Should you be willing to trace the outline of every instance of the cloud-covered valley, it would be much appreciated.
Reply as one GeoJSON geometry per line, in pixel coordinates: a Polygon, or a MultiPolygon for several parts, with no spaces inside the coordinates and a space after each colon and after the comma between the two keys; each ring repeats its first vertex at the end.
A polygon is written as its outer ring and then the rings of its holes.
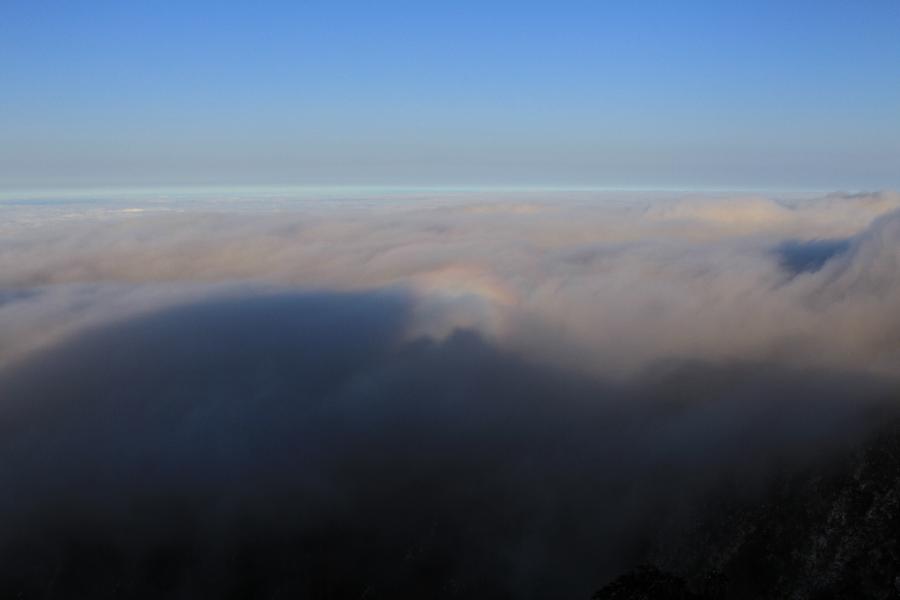
{"type": "Polygon", "coordinates": [[[421,198],[390,202],[353,200],[235,208],[224,202],[137,212],[130,208],[80,213],[77,205],[55,220],[51,209],[4,207],[14,224],[18,208],[27,226],[7,227],[0,245],[0,360],[8,361],[81,327],[176,303],[236,290],[294,289],[348,291],[401,288],[415,295],[418,317],[410,334],[445,335],[457,327],[472,327],[506,347],[601,374],[632,373],[662,359],[769,359],[892,371],[898,365],[890,350],[897,326],[890,320],[898,301],[897,270],[900,195],[888,193],[782,201],[763,198],[595,198],[587,194],[421,198]]]}
{"type": "Polygon", "coordinates": [[[650,559],[686,571],[705,558],[670,550],[716,513],[759,502],[780,478],[828,463],[896,413],[900,354],[900,195],[892,192],[800,198],[566,194],[487,193],[314,201],[4,204],[0,234],[0,432],[0,590],[29,597],[484,597],[585,598],[620,572],[650,559]]]}

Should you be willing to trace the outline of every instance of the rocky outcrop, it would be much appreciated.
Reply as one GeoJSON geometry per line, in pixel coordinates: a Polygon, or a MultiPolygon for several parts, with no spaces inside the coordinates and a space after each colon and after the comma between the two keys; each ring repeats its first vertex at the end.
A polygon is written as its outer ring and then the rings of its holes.
{"type": "Polygon", "coordinates": [[[893,425],[858,447],[856,451],[833,464],[783,479],[762,503],[733,511],[724,511],[687,538],[683,544],[656,555],[658,567],[641,567],[616,579],[595,594],[597,600],[693,598],[787,598],[799,600],[858,598],[881,599],[900,598],[900,426],[893,425]]]}

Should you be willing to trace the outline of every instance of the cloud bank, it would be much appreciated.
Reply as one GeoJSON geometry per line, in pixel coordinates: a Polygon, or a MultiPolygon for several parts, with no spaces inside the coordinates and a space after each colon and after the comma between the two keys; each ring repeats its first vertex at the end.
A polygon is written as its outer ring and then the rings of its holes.
{"type": "Polygon", "coordinates": [[[406,198],[402,201],[347,201],[243,204],[150,204],[139,213],[130,205],[102,210],[92,206],[4,207],[11,223],[0,246],[0,360],[11,360],[81,327],[237,288],[357,291],[397,286],[417,295],[416,333],[444,336],[456,327],[471,327],[509,348],[584,368],[603,375],[637,372],[660,359],[771,359],[810,365],[895,370],[897,358],[887,351],[897,326],[884,320],[898,301],[895,267],[900,201],[898,193],[885,193],[779,201],[763,198],[610,198],[573,194],[546,197],[537,193],[493,197],[406,198]]]}
{"type": "Polygon", "coordinates": [[[0,246],[0,478],[7,482],[0,504],[0,587],[11,594],[73,596],[395,597],[399,596],[585,597],[623,569],[662,553],[710,509],[757,501],[779,475],[823,462],[894,412],[900,335],[900,194],[886,193],[809,199],[641,197],[527,194],[286,203],[3,206],[8,218],[0,246]]]}

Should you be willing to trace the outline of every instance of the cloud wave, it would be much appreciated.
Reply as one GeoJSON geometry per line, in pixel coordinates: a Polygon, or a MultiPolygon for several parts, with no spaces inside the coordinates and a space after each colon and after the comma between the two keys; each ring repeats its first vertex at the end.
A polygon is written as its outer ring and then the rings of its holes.
{"type": "Polygon", "coordinates": [[[707,513],[758,501],[780,475],[823,464],[895,412],[900,355],[900,195],[887,193],[802,200],[746,198],[597,198],[574,194],[561,197],[433,198],[404,203],[342,202],[237,208],[221,204],[73,208],[3,206],[17,225],[0,239],[0,468],[0,562],[0,592],[47,597],[196,595],[366,597],[586,597],[612,577],[690,534],[707,513]]]}

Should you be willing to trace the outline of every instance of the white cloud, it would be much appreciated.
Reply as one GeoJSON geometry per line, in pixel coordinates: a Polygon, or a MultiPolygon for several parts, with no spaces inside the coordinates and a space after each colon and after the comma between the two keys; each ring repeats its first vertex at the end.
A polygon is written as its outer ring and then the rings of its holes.
{"type": "Polygon", "coordinates": [[[66,208],[63,219],[58,208],[4,206],[8,224],[0,244],[0,288],[8,299],[0,305],[0,360],[9,360],[87,326],[240,286],[313,288],[343,290],[398,286],[411,288],[420,300],[414,333],[445,335],[455,326],[475,327],[501,343],[541,358],[605,374],[634,372],[663,359],[683,358],[715,361],[777,359],[791,363],[896,371],[900,366],[892,346],[900,327],[900,236],[899,195],[891,192],[790,201],[761,198],[641,198],[624,202],[578,194],[532,193],[492,200],[490,195],[422,198],[400,202],[287,202],[251,204],[215,203],[164,205],[139,213],[140,206],[66,208]],[[781,264],[776,250],[780,241],[850,238],[851,249],[814,272],[789,273],[781,264]]]}

